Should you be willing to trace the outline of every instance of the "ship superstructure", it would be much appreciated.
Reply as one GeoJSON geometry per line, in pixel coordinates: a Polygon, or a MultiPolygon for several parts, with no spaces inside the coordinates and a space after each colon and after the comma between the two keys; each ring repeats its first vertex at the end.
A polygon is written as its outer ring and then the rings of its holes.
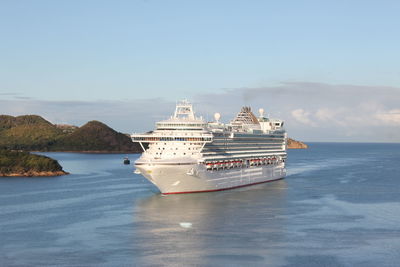
{"type": "Polygon", "coordinates": [[[285,176],[286,146],[287,135],[283,127],[283,121],[264,117],[264,111],[260,109],[260,116],[256,117],[252,112],[250,107],[244,107],[230,123],[221,123],[219,113],[215,113],[215,122],[205,122],[202,117],[196,117],[192,106],[187,100],[177,103],[174,115],[168,119],[156,123],[156,128],[153,132],[131,135],[133,142],[139,142],[144,151],[142,155],[135,163],[135,173],[140,173],[158,187],[163,194],[203,192],[223,190],[280,179],[285,176]],[[143,143],[149,143],[147,150],[143,143]]]}

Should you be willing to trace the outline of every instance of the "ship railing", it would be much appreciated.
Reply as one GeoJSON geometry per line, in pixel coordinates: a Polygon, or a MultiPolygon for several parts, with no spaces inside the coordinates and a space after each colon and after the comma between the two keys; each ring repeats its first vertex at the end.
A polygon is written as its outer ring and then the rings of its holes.
{"type": "Polygon", "coordinates": [[[148,143],[164,141],[180,141],[199,142],[212,142],[213,138],[213,134],[188,135],[170,135],[148,134],[133,134],[132,133],[131,138],[133,142],[141,142],[148,143]]]}
{"type": "Polygon", "coordinates": [[[273,156],[256,157],[246,158],[232,159],[210,160],[202,161],[198,163],[205,165],[207,170],[221,170],[235,168],[244,168],[244,167],[248,168],[253,166],[272,165],[276,165],[281,164],[285,162],[286,158],[278,155],[271,155],[273,156]]]}
{"type": "Polygon", "coordinates": [[[186,135],[165,135],[157,134],[151,133],[153,134],[132,134],[131,137],[131,141],[139,143],[144,153],[146,150],[143,144],[143,143],[147,143],[168,142],[172,142],[170,141],[179,142],[183,141],[190,142],[198,142],[202,144],[201,151],[207,142],[208,143],[209,143],[213,141],[213,135],[211,134],[186,135]]]}

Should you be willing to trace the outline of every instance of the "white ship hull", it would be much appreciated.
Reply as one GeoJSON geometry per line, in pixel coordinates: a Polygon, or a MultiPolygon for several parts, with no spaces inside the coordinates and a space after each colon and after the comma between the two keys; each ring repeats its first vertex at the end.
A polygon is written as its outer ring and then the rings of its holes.
{"type": "Polygon", "coordinates": [[[156,123],[156,130],[148,133],[131,135],[133,141],[139,143],[144,151],[142,155],[135,163],[136,173],[141,174],[158,187],[162,194],[173,194],[218,191],[267,182],[284,178],[286,173],[285,167],[287,135],[283,127],[283,121],[264,117],[262,108],[258,118],[252,113],[250,107],[243,107],[231,123],[225,124],[220,122],[220,113],[215,114],[215,122],[206,122],[200,117],[196,117],[191,104],[186,101],[177,104],[174,115],[169,119],[156,123]],[[144,147],[142,143],[148,143],[148,149],[144,147]]]}
{"type": "Polygon", "coordinates": [[[172,164],[156,165],[158,164],[140,164],[136,165],[137,170],[152,183],[158,187],[162,194],[168,194],[190,193],[203,192],[207,192],[225,190],[262,183],[268,182],[281,179],[285,177],[286,171],[283,163],[268,165],[251,166],[247,168],[237,168],[214,170],[207,170],[204,165],[195,163],[182,165],[172,164]]]}

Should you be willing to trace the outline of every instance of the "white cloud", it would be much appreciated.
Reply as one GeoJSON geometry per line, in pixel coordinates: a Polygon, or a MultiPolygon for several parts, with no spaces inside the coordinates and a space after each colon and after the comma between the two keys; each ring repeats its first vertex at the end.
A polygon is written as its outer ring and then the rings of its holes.
{"type": "Polygon", "coordinates": [[[315,114],[315,115],[319,120],[323,121],[327,121],[334,120],[335,118],[336,112],[327,108],[321,108],[320,110],[319,108],[315,114]]]}
{"type": "Polygon", "coordinates": [[[310,112],[306,112],[305,110],[301,109],[296,109],[292,111],[291,114],[295,119],[296,120],[301,123],[315,127],[316,127],[316,123],[312,120],[310,118],[310,112]]]}
{"type": "Polygon", "coordinates": [[[393,109],[383,113],[376,113],[374,117],[380,121],[385,124],[394,125],[392,124],[399,125],[400,125],[400,109],[393,109]]]}

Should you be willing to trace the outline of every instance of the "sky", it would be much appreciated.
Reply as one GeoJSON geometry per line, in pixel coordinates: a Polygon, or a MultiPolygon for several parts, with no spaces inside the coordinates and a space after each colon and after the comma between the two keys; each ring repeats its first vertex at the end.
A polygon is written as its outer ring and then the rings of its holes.
{"type": "Polygon", "coordinates": [[[119,131],[128,133],[152,130],[157,120],[165,119],[173,112],[176,100],[186,98],[193,102],[197,113],[211,120],[213,112],[221,112],[223,121],[229,122],[244,105],[252,106],[255,112],[262,106],[271,117],[284,119],[289,136],[306,141],[345,142],[400,142],[400,15],[400,1],[327,1],[234,1],[156,1],[152,0],[132,1],[71,0],[61,1],[0,0],[0,113],[9,115],[38,114],[55,123],[68,123],[80,126],[90,120],[100,120],[119,131]]]}

